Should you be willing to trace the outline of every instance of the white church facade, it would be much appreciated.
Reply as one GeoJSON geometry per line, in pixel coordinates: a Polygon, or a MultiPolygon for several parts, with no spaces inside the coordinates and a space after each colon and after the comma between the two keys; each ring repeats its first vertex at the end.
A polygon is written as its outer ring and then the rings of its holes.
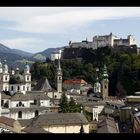
{"type": "Polygon", "coordinates": [[[24,69],[23,74],[20,74],[19,70],[17,67],[16,70],[11,70],[11,72],[9,72],[7,63],[5,62],[3,65],[0,61],[0,116],[3,116],[15,119],[15,120],[24,119],[30,119],[44,113],[52,111],[51,110],[51,108],[58,107],[58,106],[53,103],[51,99],[52,98],[60,99],[61,98],[62,88],[62,74],[60,65],[60,61],[59,60],[58,67],[56,74],[56,83],[57,91],[36,90],[31,90],[31,77],[30,68],[28,64],[26,64],[24,69]]]}
{"type": "Polygon", "coordinates": [[[15,92],[19,92],[19,91],[24,94],[27,92],[25,91],[31,91],[31,75],[29,65],[26,64],[24,69],[24,73],[21,75],[19,72],[19,68],[16,68],[16,70],[11,70],[10,74],[8,70],[8,64],[7,66],[6,62],[2,65],[1,61],[0,64],[0,91],[9,91],[12,96],[15,92]]]}

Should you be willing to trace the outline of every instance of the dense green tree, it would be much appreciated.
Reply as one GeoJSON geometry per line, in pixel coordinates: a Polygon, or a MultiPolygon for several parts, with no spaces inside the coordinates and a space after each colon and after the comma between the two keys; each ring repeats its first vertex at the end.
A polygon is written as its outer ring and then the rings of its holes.
{"type": "MultiPolygon", "coordinates": [[[[100,71],[99,70],[98,77],[99,75],[99,80],[101,80],[102,76],[101,76],[104,63],[105,64],[106,64],[108,69],[109,77],[109,91],[110,95],[116,95],[116,93],[120,92],[119,95],[123,97],[123,92],[120,90],[118,85],[121,84],[121,85],[128,95],[132,94],[136,91],[140,91],[140,55],[138,55],[132,51],[133,52],[123,50],[121,49],[116,50],[109,47],[104,47],[102,48],[98,48],[97,50],[89,49],[84,49],[84,50],[81,56],[83,58],[82,61],[76,60],[78,59],[72,60],[74,59],[68,60],[61,60],[61,64],[63,75],[63,81],[67,79],[81,78],[82,79],[93,85],[95,83],[97,75],[96,68],[98,67],[100,71]]],[[[32,75],[32,80],[39,80],[40,78],[47,77],[51,85],[54,85],[55,81],[55,77],[57,65],[57,62],[53,63],[48,60],[47,62],[37,62],[33,64],[31,69],[32,75]]],[[[123,49],[123,46],[119,47],[121,48],[122,47],[123,49]]]]}
{"type": "Polygon", "coordinates": [[[60,105],[61,112],[65,113],[69,111],[69,107],[68,100],[65,94],[66,93],[63,93],[61,98],[60,102],[59,106],[60,105]]]}

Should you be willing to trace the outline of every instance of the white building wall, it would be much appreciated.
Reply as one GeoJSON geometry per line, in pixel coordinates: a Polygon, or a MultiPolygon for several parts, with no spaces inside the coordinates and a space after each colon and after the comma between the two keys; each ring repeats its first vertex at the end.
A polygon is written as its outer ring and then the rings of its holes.
{"type": "Polygon", "coordinates": [[[95,120],[98,121],[98,116],[102,111],[104,108],[104,106],[102,105],[98,106],[95,106],[93,109],[93,120],[97,119],[95,120]]]}
{"type": "Polygon", "coordinates": [[[48,100],[40,100],[40,106],[49,107],[50,105],[50,101],[48,100]]]}
{"type": "Polygon", "coordinates": [[[134,36],[130,35],[128,35],[129,43],[129,45],[136,45],[136,38],[135,40],[134,36]]]}
{"type": "MultiPolygon", "coordinates": [[[[59,125],[61,126],[56,126],[44,127],[44,130],[54,133],[80,133],[80,131],[81,125],[59,125]]],[[[83,126],[85,133],[89,133],[89,125],[87,124],[88,125],[83,125],[83,126]]]]}
{"type": "Polygon", "coordinates": [[[34,112],[23,112],[22,110],[22,118],[18,118],[18,112],[10,113],[10,117],[16,120],[23,119],[30,119],[34,117],[34,112]]]}
{"type": "Polygon", "coordinates": [[[56,60],[61,59],[61,53],[57,52],[59,53],[51,53],[51,61],[52,61],[56,60]]]}
{"type": "Polygon", "coordinates": [[[14,94],[15,92],[19,92],[19,91],[24,94],[26,93],[26,89],[27,89],[25,84],[10,84],[9,86],[9,90],[11,94],[14,94]],[[18,91],[18,86],[20,89],[18,91]],[[13,91],[12,89],[13,86],[13,91]]]}
{"type": "MultiPolygon", "coordinates": [[[[9,107],[14,108],[16,108],[14,107],[19,108],[20,106],[17,107],[17,103],[18,105],[20,101],[11,101],[11,106],[9,107]]],[[[25,107],[30,107],[29,101],[21,101],[21,103],[25,106],[21,106],[22,108],[25,107]]]]}

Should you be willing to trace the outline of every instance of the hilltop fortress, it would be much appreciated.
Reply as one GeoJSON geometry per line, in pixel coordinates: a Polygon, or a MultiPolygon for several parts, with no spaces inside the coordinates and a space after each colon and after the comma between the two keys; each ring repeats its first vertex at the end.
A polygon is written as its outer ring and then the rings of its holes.
{"type": "Polygon", "coordinates": [[[128,35],[126,39],[119,38],[111,33],[109,35],[99,36],[95,35],[97,36],[94,36],[92,41],[88,41],[87,39],[82,41],[83,42],[72,42],[70,41],[69,43],[69,47],[72,48],[80,48],[78,47],[85,48],[89,48],[96,49],[102,47],[109,46],[113,48],[117,47],[118,46],[128,46],[130,47],[132,45],[136,45],[136,40],[133,35],[128,35]]]}

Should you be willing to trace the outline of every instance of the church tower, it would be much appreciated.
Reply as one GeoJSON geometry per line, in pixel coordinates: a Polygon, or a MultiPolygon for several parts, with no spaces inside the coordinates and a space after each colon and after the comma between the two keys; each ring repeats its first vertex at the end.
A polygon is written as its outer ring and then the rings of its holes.
{"type": "Polygon", "coordinates": [[[108,84],[109,86],[108,74],[106,65],[104,65],[103,74],[102,76],[103,78],[101,82],[102,88],[102,98],[104,99],[108,97],[108,84]]]}
{"type": "Polygon", "coordinates": [[[25,91],[31,91],[31,77],[30,68],[28,64],[27,65],[27,61],[24,69],[24,75],[23,73],[25,85],[25,91]]]}
{"type": "Polygon", "coordinates": [[[8,70],[8,64],[7,66],[6,61],[5,59],[3,66],[1,63],[0,72],[0,82],[1,86],[0,87],[0,91],[8,91],[9,89],[9,82],[10,76],[8,70]],[[1,67],[2,67],[2,68],[1,69],[1,67]]]}
{"type": "Polygon", "coordinates": [[[57,92],[60,93],[62,93],[62,72],[60,64],[60,57],[58,60],[58,66],[56,76],[56,80],[57,84],[56,82],[57,89],[57,92]]]}
{"type": "Polygon", "coordinates": [[[94,93],[101,93],[101,84],[99,82],[99,78],[97,76],[96,81],[96,83],[94,85],[94,93]]]}

